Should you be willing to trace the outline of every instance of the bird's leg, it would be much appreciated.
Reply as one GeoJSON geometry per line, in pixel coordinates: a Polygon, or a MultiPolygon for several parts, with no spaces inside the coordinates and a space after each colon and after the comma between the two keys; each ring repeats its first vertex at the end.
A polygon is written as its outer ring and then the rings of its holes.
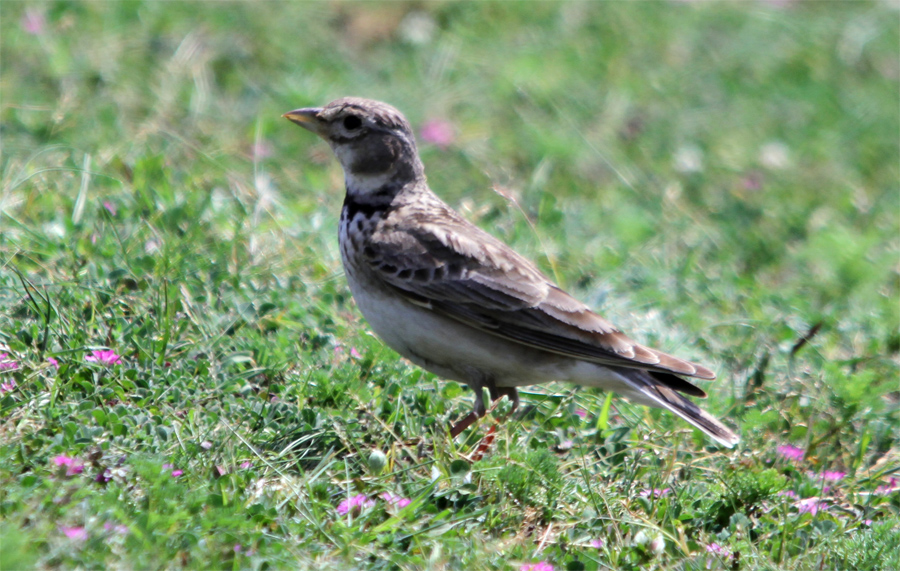
{"type": "MultiPolygon", "coordinates": [[[[498,400],[505,396],[509,400],[512,405],[510,415],[517,409],[519,402],[518,393],[516,387],[497,387],[493,380],[487,384],[489,391],[489,395],[492,402],[492,410],[496,405],[498,400]]],[[[493,423],[479,444],[469,458],[473,462],[481,460],[491,447],[496,436],[496,429],[497,423],[493,423]]]]}
{"type": "Polygon", "coordinates": [[[474,410],[450,428],[450,432],[451,438],[454,438],[480,418],[474,410]]]}
{"type": "Polygon", "coordinates": [[[491,400],[495,402],[505,395],[512,405],[509,415],[502,419],[503,422],[513,415],[518,407],[519,403],[519,396],[516,387],[497,387],[492,384],[489,387],[491,400]]]}
{"type": "Polygon", "coordinates": [[[452,426],[450,432],[451,438],[454,438],[480,418],[485,415],[486,410],[483,398],[483,388],[485,384],[480,378],[478,381],[468,383],[475,393],[474,409],[468,415],[452,426]]]}
{"type": "Polygon", "coordinates": [[[512,406],[511,415],[518,408],[519,402],[519,398],[517,390],[515,387],[497,387],[492,384],[489,387],[490,397],[493,402],[504,396],[511,402],[512,406]]]}
{"type": "Polygon", "coordinates": [[[474,410],[461,420],[451,427],[450,434],[453,439],[487,413],[483,397],[483,388],[488,387],[490,399],[492,403],[505,396],[512,404],[511,414],[518,408],[519,402],[519,396],[516,387],[497,387],[493,379],[480,379],[476,382],[468,383],[475,393],[475,397],[474,410]]]}

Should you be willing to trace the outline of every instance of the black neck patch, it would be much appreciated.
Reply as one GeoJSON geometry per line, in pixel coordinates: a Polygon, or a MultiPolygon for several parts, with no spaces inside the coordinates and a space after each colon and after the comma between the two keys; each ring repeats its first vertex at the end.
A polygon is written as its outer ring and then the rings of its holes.
{"type": "Polygon", "coordinates": [[[384,200],[368,201],[364,202],[357,200],[349,194],[346,194],[342,211],[347,220],[352,220],[358,212],[371,219],[376,213],[384,213],[391,207],[391,200],[384,200]]]}

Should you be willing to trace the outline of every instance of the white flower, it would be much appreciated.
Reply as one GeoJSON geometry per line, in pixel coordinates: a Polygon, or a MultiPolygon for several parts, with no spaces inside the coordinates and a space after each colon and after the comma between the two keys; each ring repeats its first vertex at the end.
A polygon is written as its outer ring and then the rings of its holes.
{"type": "Polygon", "coordinates": [[[775,141],[764,144],[760,149],[759,158],[760,164],[767,168],[774,170],[780,170],[789,166],[790,162],[790,154],[787,145],[779,141],[775,141]]]}
{"type": "Polygon", "coordinates": [[[688,144],[680,146],[676,151],[674,157],[674,167],[676,171],[683,173],[690,173],[701,172],[703,169],[703,152],[695,145],[688,144]]]}

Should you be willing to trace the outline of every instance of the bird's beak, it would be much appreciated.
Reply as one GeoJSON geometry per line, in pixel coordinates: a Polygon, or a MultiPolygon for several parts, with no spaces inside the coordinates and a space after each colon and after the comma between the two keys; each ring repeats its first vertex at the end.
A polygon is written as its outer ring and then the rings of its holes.
{"type": "Polygon", "coordinates": [[[323,129],[324,123],[317,117],[323,108],[302,108],[284,113],[283,117],[308,130],[320,136],[324,135],[323,129]]]}

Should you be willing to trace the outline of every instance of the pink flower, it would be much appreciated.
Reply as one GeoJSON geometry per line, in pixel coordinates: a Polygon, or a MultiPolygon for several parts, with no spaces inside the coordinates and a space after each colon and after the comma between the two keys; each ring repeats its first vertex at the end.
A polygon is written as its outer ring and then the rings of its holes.
{"type": "Polygon", "coordinates": [[[210,450],[208,449],[212,448],[212,443],[208,441],[203,441],[202,443],[201,441],[200,447],[204,449],[205,450],[210,450]]]}
{"type": "Polygon", "coordinates": [[[576,408],[574,412],[578,416],[583,419],[587,418],[588,414],[589,413],[585,410],[581,408],[576,408]]]}
{"type": "Polygon", "coordinates": [[[251,467],[252,466],[251,462],[247,461],[245,461],[240,464],[240,468],[243,469],[247,469],[251,467]]]}
{"type": "Polygon", "coordinates": [[[175,478],[182,476],[184,472],[180,469],[175,469],[177,470],[173,470],[171,474],[172,477],[175,478]]]}
{"type": "Polygon", "coordinates": [[[759,190],[762,186],[761,176],[757,173],[752,172],[742,177],[742,184],[744,189],[750,191],[754,191],[759,190]]]}
{"type": "Polygon", "coordinates": [[[434,145],[445,151],[455,141],[455,137],[453,125],[448,121],[441,119],[432,119],[425,122],[420,131],[420,135],[423,141],[434,145]]]}
{"type": "Polygon", "coordinates": [[[721,546],[716,543],[711,543],[706,546],[707,552],[724,558],[730,558],[732,554],[728,548],[721,546]]]}
{"type": "Polygon", "coordinates": [[[659,488],[653,488],[642,491],[640,494],[643,497],[647,497],[651,496],[655,498],[659,498],[664,496],[668,494],[671,490],[671,488],[657,489],[659,488]]]}
{"type": "Polygon", "coordinates": [[[825,510],[829,507],[827,504],[819,501],[818,498],[809,498],[798,501],[796,504],[800,513],[809,513],[812,515],[816,515],[819,510],[825,510]]]}
{"type": "Polygon", "coordinates": [[[359,494],[343,501],[338,505],[337,510],[338,514],[345,515],[352,510],[355,512],[361,511],[362,509],[369,508],[375,505],[375,502],[363,494],[359,494]]]}
{"type": "Polygon", "coordinates": [[[103,527],[106,532],[114,532],[119,535],[128,535],[128,527],[120,524],[114,524],[110,522],[105,522],[103,527]]]}
{"type": "Polygon", "coordinates": [[[11,370],[15,370],[19,368],[18,362],[14,360],[12,356],[11,356],[6,353],[0,353],[0,371],[11,370]]]}
{"type": "Polygon", "coordinates": [[[877,487],[874,493],[878,495],[888,495],[899,490],[900,490],[900,481],[892,477],[891,477],[888,484],[877,487]]]}
{"type": "Polygon", "coordinates": [[[46,25],[46,19],[43,11],[34,8],[26,9],[20,21],[20,26],[26,33],[37,36],[44,34],[46,25]]]}
{"type": "Polygon", "coordinates": [[[527,564],[522,565],[519,569],[519,571],[554,571],[554,567],[545,561],[542,561],[537,563],[527,564]]]}
{"type": "MultiPolygon", "coordinates": [[[[357,350],[355,347],[351,347],[350,352],[350,357],[357,359],[361,358],[361,354],[357,350]]],[[[336,357],[344,352],[344,348],[340,345],[336,345],[334,348],[334,356],[336,357]]]]}
{"type": "Polygon", "coordinates": [[[777,452],[782,456],[790,460],[797,461],[802,460],[805,454],[803,450],[797,447],[790,445],[782,445],[777,447],[777,452]]]}
{"type": "Polygon", "coordinates": [[[70,476],[82,473],[84,468],[83,463],[77,459],[66,455],[58,455],[51,460],[58,467],[66,466],[66,476],[70,476]]]}
{"type": "Polygon", "coordinates": [[[271,144],[264,140],[260,140],[252,145],[251,150],[254,159],[262,159],[270,157],[275,153],[271,144]]]}
{"type": "Polygon", "coordinates": [[[60,526],[60,531],[62,531],[66,537],[73,540],[80,541],[84,541],[88,539],[88,534],[84,527],[72,527],[60,526]]]}
{"type": "Polygon", "coordinates": [[[820,476],[823,480],[832,482],[836,482],[841,480],[846,476],[846,472],[834,471],[829,471],[827,470],[822,472],[820,476]]]}
{"type": "Polygon", "coordinates": [[[122,364],[122,358],[112,350],[93,350],[90,355],[85,356],[85,361],[94,362],[109,366],[118,364],[122,364]]]}
{"type": "Polygon", "coordinates": [[[117,207],[112,202],[108,201],[104,201],[103,206],[112,216],[116,216],[117,212],[117,207]]]}
{"type": "Polygon", "coordinates": [[[599,538],[590,541],[589,545],[594,548],[599,549],[603,548],[605,544],[604,540],[599,538]]]}
{"type": "Polygon", "coordinates": [[[48,357],[47,360],[48,363],[55,368],[59,369],[59,363],[56,359],[52,357],[48,357]]]}
{"type": "Polygon", "coordinates": [[[411,500],[389,492],[385,492],[379,496],[389,504],[393,505],[401,509],[407,506],[411,503],[411,500]]]}
{"type": "Polygon", "coordinates": [[[10,379],[9,381],[5,381],[0,384],[0,396],[9,392],[15,389],[17,385],[14,379],[10,379]]]}

